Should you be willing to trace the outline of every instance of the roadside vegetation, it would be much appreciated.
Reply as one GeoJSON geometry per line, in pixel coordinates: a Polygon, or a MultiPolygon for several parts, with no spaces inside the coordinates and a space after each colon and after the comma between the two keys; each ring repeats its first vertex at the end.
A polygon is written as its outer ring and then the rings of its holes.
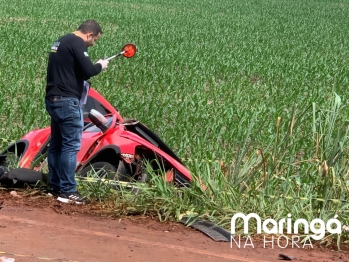
{"type": "MultiPolygon", "coordinates": [[[[88,51],[94,61],[117,53],[126,42],[137,44],[138,52],[133,59],[118,59],[111,61],[107,71],[92,79],[92,85],[127,118],[136,118],[153,130],[182,158],[193,175],[207,186],[206,192],[196,182],[191,189],[175,189],[154,175],[149,185],[138,185],[143,189],[139,195],[130,194],[126,191],[113,192],[106,184],[81,183],[82,190],[98,201],[114,199],[115,215],[154,214],[162,220],[173,219],[188,211],[215,222],[229,230],[231,216],[237,212],[247,213],[255,212],[263,219],[272,218],[277,221],[291,213],[293,219],[303,218],[309,221],[319,217],[326,222],[337,214],[342,224],[349,224],[348,204],[349,162],[348,152],[349,22],[348,18],[349,2],[333,0],[303,1],[239,0],[145,1],[71,1],[28,0],[25,4],[17,0],[11,1],[0,0],[0,29],[2,33],[0,40],[0,138],[14,140],[33,129],[49,125],[43,102],[47,58],[51,43],[59,36],[76,29],[77,25],[90,17],[101,22],[104,33],[98,43],[88,51]]],[[[346,243],[347,238],[344,233],[339,236],[326,236],[326,243],[346,243]]],[[[8,145],[6,141],[1,143],[2,148],[8,145]]]]}

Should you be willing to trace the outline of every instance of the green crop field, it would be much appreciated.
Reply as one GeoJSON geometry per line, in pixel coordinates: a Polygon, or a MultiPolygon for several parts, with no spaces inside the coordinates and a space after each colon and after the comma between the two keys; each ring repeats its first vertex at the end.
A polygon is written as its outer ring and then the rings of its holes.
{"type": "MultiPolygon", "coordinates": [[[[348,161],[349,71],[349,0],[244,0],[161,0],[140,0],[50,1],[46,0],[10,1],[0,0],[0,121],[0,138],[16,140],[32,129],[48,126],[49,120],[44,107],[44,96],[47,58],[52,43],[61,35],[74,31],[82,21],[92,18],[100,22],[104,33],[96,45],[88,50],[93,61],[116,54],[124,44],[130,42],[137,45],[138,51],[133,59],[118,58],[111,61],[107,71],[91,79],[92,85],[114,105],[124,117],[136,118],[151,128],[182,157],[190,170],[208,185],[208,190],[204,192],[198,187],[184,193],[185,198],[179,198],[172,189],[151,189],[135,200],[124,198],[122,204],[130,206],[130,212],[155,212],[162,219],[173,217],[189,209],[228,228],[232,214],[238,211],[247,213],[256,212],[262,217],[284,218],[290,212],[294,218],[313,219],[317,217],[327,220],[337,214],[344,225],[349,222],[348,205],[349,165],[348,161]]],[[[340,241],[347,238],[327,235],[326,242],[340,241]]]]}

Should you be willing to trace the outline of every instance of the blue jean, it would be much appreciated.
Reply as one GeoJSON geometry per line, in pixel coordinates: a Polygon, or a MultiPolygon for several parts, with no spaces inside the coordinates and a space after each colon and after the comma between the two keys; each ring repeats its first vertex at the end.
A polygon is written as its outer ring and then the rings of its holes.
{"type": "Polygon", "coordinates": [[[46,109],[51,117],[51,139],[49,147],[48,156],[49,182],[51,189],[55,191],[68,192],[75,192],[76,190],[75,172],[77,163],[77,154],[80,149],[83,125],[83,120],[82,111],[77,98],[63,97],[57,96],[53,98],[46,98],[45,101],[46,109]]]}

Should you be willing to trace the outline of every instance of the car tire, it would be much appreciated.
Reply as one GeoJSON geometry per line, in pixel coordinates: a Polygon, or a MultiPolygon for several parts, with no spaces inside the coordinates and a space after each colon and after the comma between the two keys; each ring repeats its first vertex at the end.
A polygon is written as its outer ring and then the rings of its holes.
{"type": "Polygon", "coordinates": [[[131,180],[132,180],[127,171],[127,169],[123,160],[120,160],[119,163],[117,170],[114,177],[114,180],[126,182],[131,182],[131,180]]]}
{"type": "Polygon", "coordinates": [[[107,162],[97,162],[90,164],[77,173],[77,176],[82,177],[87,177],[87,176],[90,171],[94,172],[93,171],[101,178],[113,179],[116,173],[117,169],[115,166],[107,162]]]}

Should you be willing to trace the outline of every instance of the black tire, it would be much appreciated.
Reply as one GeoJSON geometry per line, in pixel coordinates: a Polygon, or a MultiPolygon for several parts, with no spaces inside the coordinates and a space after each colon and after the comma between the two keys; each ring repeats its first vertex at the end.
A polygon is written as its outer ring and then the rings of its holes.
{"type": "Polygon", "coordinates": [[[131,182],[132,180],[131,176],[130,176],[128,171],[123,160],[120,160],[118,166],[116,173],[114,177],[114,180],[126,182],[131,182]]]}
{"type": "Polygon", "coordinates": [[[84,168],[80,171],[77,174],[77,176],[83,177],[87,177],[88,174],[91,170],[91,172],[95,172],[100,178],[104,178],[113,179],[116,173],[117,169],[115,166],[107,162],[97,162],[92,164],[91,164],[84,168]]]}

